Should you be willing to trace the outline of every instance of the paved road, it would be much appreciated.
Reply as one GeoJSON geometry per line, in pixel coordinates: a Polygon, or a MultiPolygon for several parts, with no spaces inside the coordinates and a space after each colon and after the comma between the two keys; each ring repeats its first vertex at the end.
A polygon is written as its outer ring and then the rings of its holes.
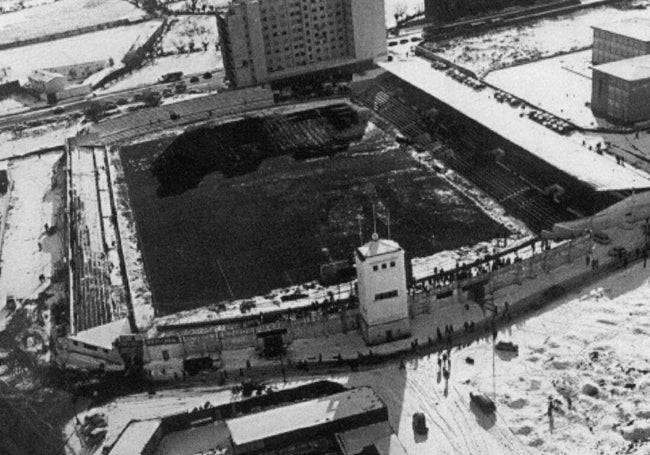
{"type": "Polygon", "coordinates": [[[224,88],[224,84],[221,82],[223,78],[223,71],[214,72],[212,78],[207,80],[203,79],[200,74],[190,74],[185,76],[179,81],[172,83],[158,83],[151,85],[146,85],[130,89],[98,95],[90,99],[79,99],[55,105],[38,108],[25,112],[0,116],[0,129],[4,129],[13,128],[19,124],[31,121],[43,120],[58,115],[53,112],[57,109],[63,108],[65,114],[77,112],[82,112],[91,102],[98,101],[115,102],[120,99],[127,99],[131,98],[137,94],[146,92],[151,90],[161,91],[183,81],[189,90],[196,90],[208,92],[224,88]],[[194,76],[199,77],[199,81],[193,83],[189,80],[194,76]]]}

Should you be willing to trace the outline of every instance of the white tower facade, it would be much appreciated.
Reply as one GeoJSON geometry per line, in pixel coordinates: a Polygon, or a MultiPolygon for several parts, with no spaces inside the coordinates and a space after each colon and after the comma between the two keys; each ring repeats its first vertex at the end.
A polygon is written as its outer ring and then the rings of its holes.
{"type": "Polygon", "coordinates": [[[358,281],[358,291],[362,331],[363,336],[367,344],[376,344],[410,336],[410,324],[408,310],[408,301],[404,250],[394,241],[380,238],[374,233],[372,240],[356,250],[355,255],[355,264],[358,281]]]}

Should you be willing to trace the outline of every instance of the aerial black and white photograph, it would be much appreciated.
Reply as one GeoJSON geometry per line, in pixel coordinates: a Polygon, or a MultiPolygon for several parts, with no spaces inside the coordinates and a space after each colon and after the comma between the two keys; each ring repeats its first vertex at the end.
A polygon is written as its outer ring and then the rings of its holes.
{"type": "Polygon", "coordinates": [[[650,0],[0,0],[0,455],[650,455],[650,0]]]}

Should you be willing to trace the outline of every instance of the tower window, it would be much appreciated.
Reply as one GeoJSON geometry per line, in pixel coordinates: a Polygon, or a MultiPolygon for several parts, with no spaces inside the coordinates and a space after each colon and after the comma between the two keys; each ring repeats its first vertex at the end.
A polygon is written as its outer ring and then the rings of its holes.
{"type": "Polygon", "coordinates": [[[393,298],[398,296],[398,291],[396,290],[392,290],[394,291],[383,292],[385,293],[380,293],[375,295],[375,301],[376,301],[393,298]]]}

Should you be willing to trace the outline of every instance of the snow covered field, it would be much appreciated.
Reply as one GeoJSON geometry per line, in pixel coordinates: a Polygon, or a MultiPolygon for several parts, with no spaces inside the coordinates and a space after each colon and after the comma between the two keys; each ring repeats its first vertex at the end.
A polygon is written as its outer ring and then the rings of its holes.
{"type": "Polygon", "coordinates": [[[13,113],[17,113],[29,109],[25,105],[11,98],[8,98],[0,100],[0,115],[8,114],[13,113]]]}
{"type": "Polygon", "coordinates": [[[0,44],[29,39],[68,31],[124,19],[135,20],[145,17],[147,13],[124,0],[61,0],[56,2],[7,14],[0,15],[0,44]]]}
{"type": "Polygon", "coordinates": [[[441,56],[473,71],[481,77],[493,70],[507,67],[519,62],[537,60],[542,57],[552,56],[562,52],[569,52],[591,46],[593,38],[592,26],[633,17],[643,17],[650,18],[650,9],[647,1],[643,0],[635,3],[644,6],[640,9],[618,9],[612,6],[607,6],[583,10],[555,18],[542,19],[532,23],[489,31],[480,35],[468,37],[461,37],[435,44],[433,50],[441,56]]]}
{"type": "Polygon", "coordinates": [[[52,274],[54,263],[62,259],[63,254],[60,236],[44,236],[44,224],[54,225],[54,216],[62,202],[60,192],[51,190],[51,178],[56,161],[61,157],[61,153],[50,153],[37,157],[31,157],[12,161],[9,170],[14,182],[14,189],[11,196],[2,254],[2,275],[0,275],[0,292],[4,295],[13,295],[19,299],[30,298],[41,285],[38,278],[41,273],[48,279],[52,274]]]}
{"type": "Polygon", "coordinates": [[[161,44],[163,54],[178,53],[180,49],[189,50],[191,45],[195,49],[204,49],[206,44],[210,50],[215,51],[215,45],[218,41],[218,36],[216,19],[214,15],[197,16],[181,16],[171,27],[164,37],[161,44]]]}
{"type": "Polygon", "coordinates": [[[0,67],[8,66],[12,68],[14,76],[22,80],[26,80],[27,76],[35,69],[45,68],[111,58],[118,64],[137,38],[143,35],[149,36],[160,26],[161,20],[153,20],[133,25],[120,27],[107,30],[89,33],[53,41],[4,50],[0,51],[0,67]]]}

